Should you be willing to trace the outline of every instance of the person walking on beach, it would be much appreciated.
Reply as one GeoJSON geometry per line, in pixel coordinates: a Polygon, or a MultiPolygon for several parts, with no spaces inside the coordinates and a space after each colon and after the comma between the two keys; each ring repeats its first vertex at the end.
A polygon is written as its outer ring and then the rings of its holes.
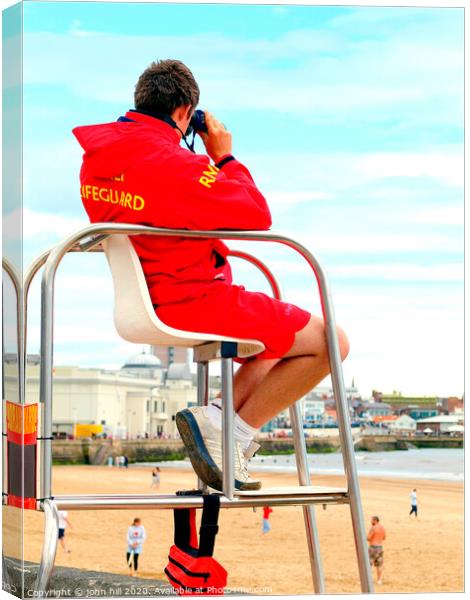
{"type": "Polygon", "coordinates": [[[411,509],[409,515],[410,519],[411,517],[414,512],[416,519],[418,516],[418,509],[417,492],[416,488],[411,492],[410,496],[411,502],[411,509]]]}
{"type": "Polygon", "coordinates": [[[271,529],[271,527],[269,521],[269,517],[273,510],[272,508],[268,506],[264,506],[263,509],[262,529],[262,533],[264,534],[268,533],[271,529]]]}
{"type": "Polygon", "coordinates": [[[141,523],[141,519],[137,517],[133,519],[133,524],[128,529],[127,538],[128,550],[127,548],[126,558],[130,571],[130,577],[134,576],[138,569],[138,559],[141,552],[143,544],[146,538],[146,532],[144,527],[141,523]]]}
{"type": "Polygon", "coordinates": [[[72,525],[68,518],[68,512],[63,510],[58,511],[59,521],[58,538],[61,546],[66,554],[72,552],[66,547],[65,540],[65,530],[68,526],[72,529],[72,525]]]}
{"type": "Polygon", "coordinates": [[[369,555],[370,565],[376,567],[377,571],[377,584],[382,585],[383,563],[384,559],[383,542],[386,538],[386,532],[384,527],[380,524],[380,520],[378,516],[373,516],[371,520],[371,526],[367,538],[369,545],[369,555]]]}
{"type": "Polygon", "coordinates": [[[152,471],[152,483],[151,487],[155,487],[159,488],[160,484],[160,469],[159,467],[155,467],[152,471]]]}

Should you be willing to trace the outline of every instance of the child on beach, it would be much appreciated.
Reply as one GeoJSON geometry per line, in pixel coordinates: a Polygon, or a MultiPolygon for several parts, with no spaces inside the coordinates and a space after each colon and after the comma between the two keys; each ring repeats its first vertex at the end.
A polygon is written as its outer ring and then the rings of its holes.
{"type": "Polygon", "coordinates": [[[160,482],[160,469],[159,467],[155,467],[152,471],[152,483],[151,487],[155,487],[159,488],[160,482]]]}
{"type": "Polygon", "coordinates": [[[130,571],[130,577],[134,576],[138,569],[138,559],[141,552],[143,544],[146,538],[146,532],[144,527],[141,523],[141,519],[137,517],[133,519],[133,524],[128,529],[127,538],[128,550],[127,548],[126,558],[130,571]],[[133,562],[133,568],[131,567],[133,562]]]}
{"type": "Polygon", "coordinates": [[[66,547],[65,540],[65,530],[68,526],[72,528],[72,525],[68,518],[68,512],[64,510],[60,510],[62,511],[58,511],[59,519],[59,525],[58,538],[64,552],[68,553],[72,552],[66,547]]]}
{"type": "Polygon", "coordinates": [[[264,534],[268,533],[271,529],[271,527],[269,521],[270,514],[271,512],[272,514],[273,510],[270,506],[264,506],[263,509],[262,530],[263,535],[264,534]]]}
{"type": "Polygon", "coordinates": [[[418,515],[418,509],[417,492],[416,488],[411,492],[410,496],[411,504],[411,509],[409,515],[411,517],[413,513],[417,519],[418,515]]]}

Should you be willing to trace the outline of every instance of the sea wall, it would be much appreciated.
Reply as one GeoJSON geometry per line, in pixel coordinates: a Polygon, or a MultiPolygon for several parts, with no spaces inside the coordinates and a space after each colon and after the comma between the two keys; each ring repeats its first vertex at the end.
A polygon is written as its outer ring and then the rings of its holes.
{"type": "Polygon", "coordinates": [[[54,440],[52,445],[53,463],[58,464],[86,464],[103,465],[107,463],[109,456],[113,457],[124,455],[128,457],[130,462],[139,462],[182,459],[187,455],[181,440],[93,440],[86,438],[78,440],[54,440]]]}
{"type": "MultiPolygon", "coordinates": [[[[52,448],[54,464],[86,464],[103,465],[107,463],[109,455],[113,457],[124,455],[128,457],[130,462],[150,462],[168,460],[181,460],[187,456],[184,446],[180,440],[159,440],[155,439],[133,440],[92,440],[88,438],[79,440],[54,440],[52,448]]],[[[356,451],[371,451],[406,450],[410,448],[463,448],[463,437],[450,437],[446,436],[426,437],[421,436],[399,437],[388,435],[362,436],[353,443],[356,451]]],[[[293,439],[272,439],[262,440],[259,455],[284,454],[290,454],[294,452],[293,439]]],[[[306,440],[307,452],[312,453],[324,453],[340,451],[340,439],[335,436],[306,440]]]]}
{"type": "Polygon", "coordinates": [[[390,435],[381,435],[377,436],[362,436],[355,441],[354,445],[355,451],[368,451],[373,452],[378,451],[401,450],[407,450],[411,448],[463,448],[463,436],[458,437],[440,436],[426,437],[428,436],[413,436],[401,437],[390,435]]]}
{"type": "MultiPolygon", "coordinates": [[[[54,464],[84,464],[103,465],[107,463],[109,455],[113,457],[124,455],[128,457],[130,462],[147,462],[167,460],[181,460],[187,456],[184,446],[180,440],[159,440],[155,439],[133,440],[93,440],[86,438],[77,440],[54,440],[52,445],[53,459],[54,464]]],[[[262,441],[262,447],[259,453],[264,455],[275,454],[290,454],[294,452],[294,447],[292,439],[271,439],[262,441]]],[[[332,452],[339,449],[339,440],[336,436],[331,438],[327,437],[315,440],[307,440],[307,452],[332,452]]]]}

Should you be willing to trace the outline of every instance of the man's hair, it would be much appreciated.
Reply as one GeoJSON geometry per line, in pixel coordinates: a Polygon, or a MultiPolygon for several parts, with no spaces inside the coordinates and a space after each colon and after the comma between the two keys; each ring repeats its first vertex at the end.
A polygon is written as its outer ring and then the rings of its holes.
{"type": "Polygon", "coordinates": [[[136,109],[151,112],[171,115],[175,109],[183,105],[191,105],[194,109],[199,101],[200,92],[197,82],[188,67],[178,60],[167,59],[154,62],[141,74],[135,87],[134,100],[136,109]]]}
{"type": "Polygon", "coordinates": [[[141,522],[141,519],[139,517],[135,517],[137,518],[134,518],[133,523],[134,524],[139,523],[137,522],[141,522]]]}
{"type": "Polygon", "coordinates": [[[374,516],[373,515],[372,520],[374,520],[378,522],[380,521],[379,517],[378,516],[374,516]]]}

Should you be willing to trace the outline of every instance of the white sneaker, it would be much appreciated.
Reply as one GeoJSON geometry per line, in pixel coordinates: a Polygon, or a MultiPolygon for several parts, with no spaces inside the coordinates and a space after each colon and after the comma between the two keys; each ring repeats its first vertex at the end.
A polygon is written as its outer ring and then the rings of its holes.
{"type": "MultiPolygon", "coordinates": [[[[187,450],[193,467],[200,479],[209,486],[222,492],[223,483],[222,464],[222,434],[212,423],[206,414],[205,407],[198,406],[182,410],[176,414],[176,425],[187,450]]],[[[235,441],[235,459],[234,464],[235,488],[239,490],[259,490],[262,482],[252,479],[248,472],[247,467],[248,460],[260,446],[253,441],[244,453],[239,443],[235,441]]]]}

